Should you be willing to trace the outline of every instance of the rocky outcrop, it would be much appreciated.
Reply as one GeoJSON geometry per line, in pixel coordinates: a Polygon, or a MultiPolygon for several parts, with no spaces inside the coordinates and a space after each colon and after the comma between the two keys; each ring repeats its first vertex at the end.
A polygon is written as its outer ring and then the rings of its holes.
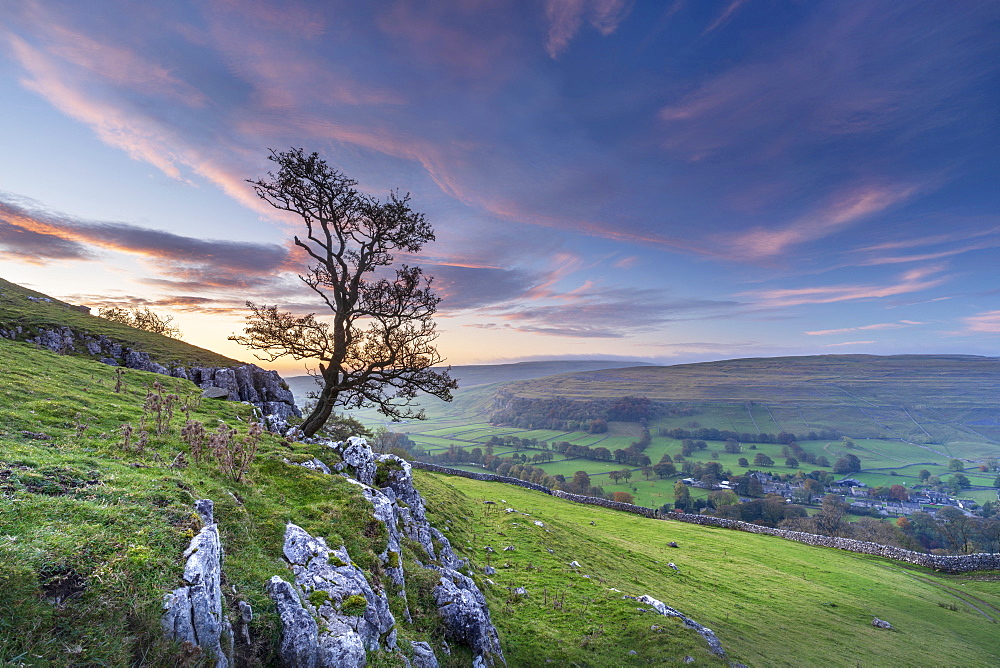
{"type": "Polygon", "coordinates": [[[192,367],[178,370],[183,372],[186,378],[203,389],[212,387],[228,390],[228,400],[249,402],[259,408],[264,416],[273,416],[282,422],[293,416],[301,418],[301,413],[295,404],[294,397],[292,393],[276,371],[263,369],[251,364],[234,367],[192,367]]]}
{"type": "MultiPolygon", "coordinates": [[[[329,468],[344,475],[348,481],[360,487],[363,495],[372,505],[373,517],[385,526],[388,537],[385,549],[378,556],[385,571],[399,590],[398,595],[406,601],[406,575],[401,558],[403,538],[407,538],[419,544],[427,561],[419,566],[435,571],[440,579],[433,592],[440,616],[444,622],[447,637],[470,647],[475,653],[475,665],[484,667],[504,663],[498,635],[492,623],[485,598],[474,581],[458,571],[467,564],[456,555],[447,537],[428,522],[423,498],[414,486],[410,463],[394,455],[375,455],[363,438],[353,437],[343,442],[326,442],[340,457],[341,461],[329,468]]],[[[437,660],[429,644],[419,647],[414,643],[414,666],[437,666],[437,660]]],[[[303,465],[318,471],[323,469],[310,461],[303,465]]]]}
{"type": "Polygon", "coordinates": [[[376,593],[369,584],[363,572],[352,563],[344,547],[331,551],[322,537],[314,537],[300,527],[290,523],[286,527],[283,550],[294,576],[294,587],[276,576],[271,579],[268,590],[279,609],[283,624],[282,660],[285,665],[348,668],[366,665],[366,650],[395,649],[395,622],[384,593],[376,593]]]}
{"type": "Polygon", "coordinates": [[[204,526],[192,540],[184,555],[186,562],[183,574],[184,585],[165,596],[162,624],[168,637],[198,647],[216,658],[216,668],[226,668],[231,664],[232,648],[232,633],[228,622],[223,615],[221,584],[223,552],[217,526],[214,521],[212,500],[198,500],[195,505],[204,526]]]}
{"type": "Polygon", "coordinates": [[[165,366],[151,359],[149,354],[118,343],[106,336],[79,332],[69,327],[40,328],[31,333],[19,325],[8,329],[0,328],[0,337],[28,342],[61,354],[76,353],[88,355],[106,364],[140,370],[189,380],[202,388],[219,388],[226,391],[225,398],[235,401],[244,401],[253,404],[266,416],[273,416],[279,421],[284,421],[293,416],[301,417],[292,393],[277,372],[248,364],[233,367],[165,366]]]}
{"type": "Polygon", "coordinates": [[[706,640],[710,651],[721,658],[725,653],[719,640],[711,630],[673,608],[654,598],[647,595],[636,597],[633,599],[644,604],[651,606],[654,611],[665,616],[679,618],[684,625],[694,630],[706,640]]]}

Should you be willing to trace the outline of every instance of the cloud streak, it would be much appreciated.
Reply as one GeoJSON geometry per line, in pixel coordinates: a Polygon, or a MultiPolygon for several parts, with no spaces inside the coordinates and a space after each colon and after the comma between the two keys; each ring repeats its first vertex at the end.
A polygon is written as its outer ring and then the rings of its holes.
{"type": "Polygon", "coordinates": [[[278,272],[284,271],[289,255],[287,249],[277,245],[210,239],[198,239],[123,223],[80,220],[44,211],[41,207],[12,196],[0,194],[0,245],[8,256],[28,263],[41,264],[63,259],[98,260],[100,250],[119,252],[139,258],[156,268],[157,273],[168,276],[175,286],[182,285],[186,288],[237,290],[270,283],[278,272]]]}
{"type": "Polygon", "coordinates": [[[631,290],[597,287],[585,284],[579,289],[564,293],[545,292],[545,303],[525,302],[483,309],[480,313],[492,321],[474,326],[490,329],[508,329],[526,333],[577,338],[622,338],[636,333],[654,331],[668,322],[717,318],[735,312],[742,304],[734,301],[677,298],[662,290],[643,289],[631,290]]]}
{"type": "Polygon", "coordinates": [[[926,267],[907,271],[900,275],[894,283],[887,285],[861,284],[851,284],[820,286],[800,288],[760,290],[744,292],[740,295],[756,300],[759,305],[771,308],[796,306],[808,304],[827,304],[839,302],[878,299],[928,290],[941,285],[949,280],[949,276],[938,276],[944,267],[926,267]]]}
{"type": "Polygon", "coordinates": [[[970,317],[964,319],[967,328],[967,332],[981,334],[1000,334],[1000,310],[985,311],[970,317]]]}
{"type": "Polygon", "coordinates": [[[811,336],[825,336],[860,331],[875,330],[896,329],[925,324],[921,322],[905,320],[893,323],[882,323],[853,327],[823,330],[809,331],[805,331],[804,333],[811,336]]]}

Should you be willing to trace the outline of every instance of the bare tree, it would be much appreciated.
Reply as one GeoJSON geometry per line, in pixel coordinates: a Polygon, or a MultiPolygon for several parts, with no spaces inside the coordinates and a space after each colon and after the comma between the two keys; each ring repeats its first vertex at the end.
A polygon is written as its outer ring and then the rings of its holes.
{"type": "Polygon", "coordinates": [[[331,311],[330,321],[319,320],[314,313],[300,318],[274,307],[246,302],[251,310],[243,336],[232,335],[229,339],[261,352],[258,358],[272,361],[281,357],[318,360],[320,387],[314,408],[300,427],[310,437],[326,423],[336,405],[349,409],[373,406],[391,419],[424,418],[423,411],[414,409],[413,402],[421,391],[449,402],[456,383],[446,370],[432,368],[444,361],[433,344],[437,336],[432,318],[440,300],[431,289],[432,278],[424,275],[420,268],[400,265],[391,279],[383,268],[393,264],[393,251],[416,253],[435,237],[423,214],[411,210],[408,197],[392,191],[384,202],[355,190],[356,182],[331,167],[316,154],[293,148],[286,152],[271,152],[269,159],[278,165],[278,171],[258,180],[249,180],[258,196],[277,209],[299,215],[307,228],[305,238],[295,237],[294,244],[305,251],[313,263],[300,278],[331,311]]]}

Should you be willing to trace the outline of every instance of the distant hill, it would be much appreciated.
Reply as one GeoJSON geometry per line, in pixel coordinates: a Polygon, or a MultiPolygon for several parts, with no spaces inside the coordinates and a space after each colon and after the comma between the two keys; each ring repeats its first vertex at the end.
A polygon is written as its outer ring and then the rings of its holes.
{"type": "Polygon", "coordinates": [[[594,399],[634,395],[685,407],[691,420],[722,429],[765,432],[788,431],[796,434],[820,428],[838,429],[853,435],[912,439],[929,443],[960,441],[1000,443],[1000,358],[956,355],[826,355],[814,356],[740,359],[663,367],[649,366],[587,371],[511,382],[502,387],[503,396],[533,399],[594,399]]]}
{"type": "MultiPolygon", "coordinates": [[[[474,365],[452,366],[451,375],[459,381],[460,391],[477,386],[496,383],[531,379],[560,374],[647,365],[649,363],[617,360],[550,360],[490,365],[474,365]]],[[[297,402],[301,405],[309,392],[315,391],[318,386],[310,375],[286,377],[286,381],[294,394],[297,402]]]]}

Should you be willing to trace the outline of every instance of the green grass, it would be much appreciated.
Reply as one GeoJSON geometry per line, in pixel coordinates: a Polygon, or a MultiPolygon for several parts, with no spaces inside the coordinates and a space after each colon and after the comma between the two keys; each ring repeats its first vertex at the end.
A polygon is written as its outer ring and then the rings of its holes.
{"type": "MultiPolygon", "coordinates": [[[[0,663],[71,666],[179,665],[178,649],[162,639],[159,620],[163,595],[178,585],[183,552],[200,523],[191,511],[194,499],[213,498],[226,552],[227,609],[244,600],[254,607],[253,646],[241,650],[245,665],[274,665],[280,625],[263,587],[270,575],[289,575],[279,551],[284,524],[291,520],[334,545],[345,544],[353,560],[371,576],[381,571],[376,558],[386,539],[355,485],[286,463],[316,456],[333,464],[331,450],[265,435],[257,458],[239,483],[210,461],[197,463],[178,435],[183,416],[178,408],[165,433],[151,436],[143,452],[124,448],[121,424],[141,424],[145,395],[155,382],[187,404],[191,417],[212,426],[220,419],[244,432],[249,408],[238,403],[198,399],[198,390],[186,381],[128,370],[122,390],[115,392],[115,369],[87,359],[58,355],[21,343],[0,340],[0,663]],[[182,452],[187,462],[172,466],[182,452]]],[[[875,559],[753,535],[641,518],[566,502],[514,487],[420,473],[416,476],[434,524],[446,530],[460,556],[499,569],[490,579],[476,575],[489,601],[509,665],[621,666],[678,664],[689,655],[700,665],[725,665],[707,652],[704,640],[675,621],[641,612],[621,594],[651,594],[715,630],[733,659],[752,666],[815,665],[994,665],[999,660],[993,625],[973,605],[991,615],[1000,604],[997,575],[946,576],[875,559]],[[532,517],[489,511],[485,499],[500,500],[532,517]],[[886,633],[869,627],[872,615],[891,621],[898,631],[886,633]],[[671,576],[666,560],[681,565],[682,575],[671,576]],[[664,547],[671,539],[682,545],[677,551],[664,547]],[[578,572],[567,565],[574,559],[584,565],[578,572]],[[499,551],[487,560],[485,544],[499,551]]],[[[430,599],[437,576],[418,567],[412,544],[403,551],[413,624],[400,624],[400,641],[435,640],[443,631],[430,599]]],[[[436,417],[441,434],[485,438],[493,431],[479,419],[463,425],[455,411],[436,417]]],[[[637,473],[630,483],[603,482],[608,490],[636,488],[646,506],[672,489],[673,480],[648,483],[637,473]]],[[[443,666],[469,665],[469,654],[456,646],[452,657],[439,656],[443,666]]],[[[470,411],[492,394],[473,390],[461,410],[470,411]]],[[[656,437],[650,450],[680,448],[676,441],[656,437]]],[[[402,599],[389,596],[395,616],[403,619],[402,599]]],[[[579,431],[563,440],[594,438],[579,431]]],[[[377,665],[392,665],[392,659],[371,657],[377,665]]],[[[612,428],[611,439],[633,438],[612,428]]],[[[54,325],[65,314],[52,310],[54,325]]]]}
{"type": "Polygon", "coordinates": [[[733,531],[645,519],[600,508],[577,505],[517,487],[420,472],[416,480],[429,498],[432,520],[451,520],[451,537],[480,568],[488,562],[482,547],[514,545],[515,551],[495,553],[489,562],[499,570],[485,589],[511,665],[541,665],[548,658],[556,665],[669,665],[688,652],[700,662],[709,658],[682,645],[662,646],[665,634],[684,643],[683,630],[651,615],[634,612],[635,602],[619,603],[618,596],[650,594],[714,630],[732,659],[753,666],[859,666],[996,665],[1000,658],[995,625],[973,606],[1000,620],[1000,573],[946,575],[881,559],[733,531]],[[531,516],[490,512],[482,500],[499,501],[531,516]],[[883,631],[870,626],[873,615],[891,622],[896,631],[883,631]],[[680,565],[681,575],[673,576],[665,566],[668,560],[680,565]],[[529,590],[526,598],[514,597],[510,590],[519,586],[529,590]],[[554,606],[553,597],[565,597],[562,610],[554,606]],[[577,573],[567,565],[574,559],[583,566],[577,573]],[[667,627],[663,633],[649,631],[654,624],[667,627]],[[630,647],[640,652],[635,658],[625,654],[630,647]],[[677,541],[679,549],[665,547],[668,541],[677,541]],[[632,626],[636,616],[643,624],[632,626]]]}
{"type": "MultiPolygon", "coordinates": [[[[353,560],[370,574],[382,572],[375,555],[384,549],[385,531],[373,518],[371,505],[341,476],[328,476],[286,463],[316,457],[335,464],[336,455],[322,446],[293,443],[265,434],[257,457],[241,482],[222,472],[214,460],[197,463],[178,433],[185,417],[177,410],[166,433],[151,436],[144,452],[124,448],[119,427],[126,422],[139,429],[147,390],[156,382],[188,404],[191,418],[204,422],[210,431],[220,419],[245,433],[250,409],[241,403],[199,399],[200,391],[187,381],[129,369],[121,392],[115,392],[115,368],[86,359],[63,356],[0,338],[0,664],[70,666],[181,665],[179,649],[161,638],[160,618],[163,595],[179,585],[183,553],[200,524],[193,512],[194,499],[212,498],[226,554],[226,605],[232,611],[240,600],[249,602],[255,612],[251,630],[255,645],[241,650],[243,665],[273,665],[281,626],[263,586],[272,575],[290,576],[280,552],[285,522],[292,521],[335,546],[345,544],[353,560]],[[184,453],[185,465],[171,466],[179,453],[184,453]]],[[[400,627],[402,640],[423,640],[441,635],[441,621],[426,606],[433,584],[415,564],[418,556],[408,544],[402,557],[405,568],[417,572],[410,591],[414,623],[400,627]]],[[[445,665],[468,665],[469,654],[458,648],[445,665]]],[[[396,619],[404,618],[402,599],[389,596],[396,619]]]]}
{"type": "Polygon", "coordinates": [[[241,362],[178,340],[151,333],[81,312],[67,303],[53,299],[49,302],[35,302],[28,300],[28,296],[39,298],[48,296],[0,279],[0,328],[10,330],[20,326],[24,332],[20,338],[32,336],[42,328],[68,327],[79,333],[103,335],[120,344],[148,353],[153,361],[169,366],[176,364],[210,366],[236,366],[241,362]]]}
{"type": "Polygon", "coordinates": [[[796,357],[733,360],[666,367],[639,367],[593,371],[517,381],[504,386],[504,390],[522,398],[561,397],[584,399],[641,396],[687,408],[689,415],[660,419],[657,426],[682,427],[693,420],[703,425],[749,433],[788,431],[797,433],[831,427],[856,437],[897,438],[948,445],[961,443],[961,451],[978,458],[995,452],[1000,441],[1000,425],[996,424],[995,379],[1000,366],[998,358],[939,355],[905,355],[886,357],[856,355],[829,355],[796,357]]]}

